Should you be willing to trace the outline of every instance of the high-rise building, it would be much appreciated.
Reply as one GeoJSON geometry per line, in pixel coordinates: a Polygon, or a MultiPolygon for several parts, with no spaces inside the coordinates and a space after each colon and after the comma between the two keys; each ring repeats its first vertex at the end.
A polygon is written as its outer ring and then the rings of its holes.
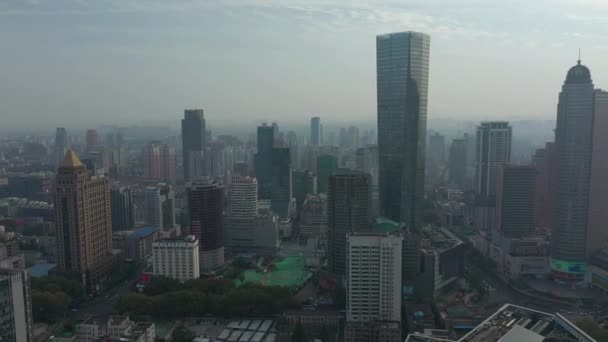
{"type": "Polygon", "coordinates": [[[199,243],[195,236],[189,235],[182,239],[165,239],[156,241],[152,243],[153,254],[152,263],[154,275],[166,276],[183,282],[188,280],[195,279],[200,277],[200,270],[199,243]]]}
{"type": "Polygon", "coordinates": [[[476,146],[475,187],[477,195],[491,202],[495,201],[496,190],[497,170],[500,165],[510,163],[511,151],[512,129],[508,122],[495,121],[497,122],[483,122],[477,127],[476,134],[476,146]]]}
{"type": "Polygon", "coordinates": [[[111,189],[111,203],[112,231],[122,231],[134,229],[134,210],[133,206],[134,204],[131,191],[128,187],[115,187],[111,189]]]}
{"type": "Polygon", "coordinates": [[[67,151],[68,145],[68,138],[67,134],[66,129],[62,127],[58,127],[56,130],[55,142],[54,151],[54,170],[57,171],[67,151]]]}
{"type": "Polygon", "coordinates": [[[272,165],[273,161],[274,135],[275,130],[274,126],[267,126],[265,124],[257,128],[257,152],[254,158],[254,167],[255,175],[258,181],[258,190],[260,199],[271,199],[272,187],[272,175],[273,169],[272,165]]]}
{"type": "Polygon", "coordinates": [[[176,155],[175,146],[168,144],[163,144],[160,149],[161,171],[161,179],[170,184],[174,184],[176,180],[176,155]]]}
{"type": "Polygon", "coordinates": [[[347,295],[345,341],[401,341],[399,326],[401,319],[401,293],[402,251],[403,239],[399,232],[392,233],[349,233],[347,239],[347,295]],[[391,338],[377,338],[378,336],[387,335],[391,338]]]}
{"type": "Polygon", "coordinates": [[[299,210],[308,194],[317,194],[317,178],[313,173],[308,170],[294,170],[292,173],[293,191],[293,195],[296,200],[296,205],[299,210]]]}
{"type": "Polygon", "coordinates": [[[557,185],[557,157],[554,142],[547,142],[544,148],[537,149],[532,159],[533,164],[536,168],[537,172],[536,205],[535,204],[536,214],[536,227],[549,228],[553,227],[553,222],[555,215],[555,209],[557,185]]]}
{"type": "Polygon", "coordinates": [[[206,135],[204,113],[202,109],[186,109],[184,112],[184,119],[182,119],[182,144],[183,160],[184,180],[188,182],[192,181],[204,175],[206,168],[205,158],[206,144],[206,135]]]}
{"type": "Polygon", "coordinates": [[[152,226],[161,229],[168,229],[174,227],[176,223],[175,218],[175,194],[171,186],[171,185],[160,183],[156,186],[146,187],[144,191],[143,208],[144,206],[144,220],[146,225],[152,226]]]}
{"type": "Polygon", "coordinates": [[[594,93],[594,87],[589,69],[579,62],[569,70],[559,96],[555,137],[555,146],[557,153],[558,178],[556,202],[555,219],[551,238],[552,248],[550,264],[554,280],[560,283],[565,283],[575,286],[583,283],[586,271],[586,247],[589,206],[590,183],[592,160],[594,93]]]}
{"type": "Polygon", "coordinates": [[[536,180],[537,178],[537,172],[535,166],[524,166],[503,164],[499,166],[497,176],[496,203],[496,210],[498,231],[502,237],[509,238],[522,238],[533,234],[535,229],[536,180]]]}
{"type": "Polygon", "coordinates": [[[24,270],[5,268],[0,268],[0,341],[7,342],[34,342],[33,328],[34,324],[32,310],[30,289],[28,272],[24,270]]]}
{"type": "Polygon", "coordinates": [[[338,167],[338,160],[336,156],[327,154],[324,154],[317,157],[317,191],[320,193],[326,193],[328,190],[328,183],[329,177],[338,167]]]}
{"type": "Polygon", "coordinates": [[[290,153],[291,161],[292,168],[296,169],[300,167],[300,147],[298,144],[296,133],[293,131],[289,131],[286,136],[286,146],[290,149],[290,153]]]}
{"type": "Polygon", "coordinates": [[[592,154],[588,217],[587,238],[587,257],[589,257],[603,247],[607,245],[608,239],[608,229],[605,229],[605,225],[608,220],[608,211],[605,206],[608,201],[608,179],[606,179],[608,172],[608,139],[606,135],[608,131],[608,92],[599,90],[596,90],[594,96],[594,110],[592,154]]]}
{"type": "Polygon", "coordinates": [[[86,153],[90,152],[95,151],[100,147],[100,140],[98,132],[94,129],[88,129],[86,132],[86,153]]]}
{"type": "Polygon", "coordinates": [[[448,164],[449,172],[449,177],[450,183],[463,188],[465,184],[467,164],[466,150],[466,141],[463,139],[454,139],[451,144],[450,149],[448,164]]]}
{"type": "Polygon", "coordinates": [[[204,177],[188,185],[187,193],[190,229],[190,233],[198,239],[199,245],[200,266],[202,271],[210,271],[224,263],[224,188],[210,177],[204,177]]]}
{"type": "Polygon", "coordinates": [[[342,276],[346,273],[346,236],[348,232],[368,231],[371,217],[371,179],[370,175],[362,172],[344,169],[339,169],[330,175],[329,180],[327,206],[328,244],[328,250],[327,255],[330,271],[337,275],[342,276]]]}
{"type": "Polygon", "coordinates": [[[321,145],[322,141],[322,133],[321,128],[320,117],[312,117],[311,120],[311,127],[310,144],[313,145],[321,145]]]}
{"type": "Polygon", "coordinates": [[[108,270],[111,260],[110,253],[112,246],[112,231],[110,189],[109,180],[102,176],[92,176],[77,157],[73,150],[68,150],[56,177],[54,193],[54,212],[57,242],[57,263],[60,270],[77,276],[89,291],[93,291],[100,280],[108,270]]]}
{"type": "Polygon", "coordinates": [[[290,153],[289,148],[273,148],[272,153],[272,166],[271,189],[271,208],[279,217],[284,218],[289,216],[290,210],[290,206],[292,195],[292,173],[290,159],[290,153]]]}
{"type": "Polygon", "coordinates": [[[255,218],[258,214],[258,190],[257,181],[255,178],[239,176],[232,176],[229,184],[228,185],[228,215],[230,218],[249,219],[255,218]]]}
{"type": "Polygon", "coordinates": [[[377,96],[380,210],[381,215],[410,226],[417,226],[420,220],[424,191],[424,182],[427,106],[429,63],[430,35],[414,32],[402,32],[377,36],[376,42],[377,64],[377,96]]]}
{"type": "Polygon", "coordinates": [[[439,165],[443,164],[445,161],[445,137],[437,132],[429,137],[429,155],[427,156],[427,160],[430,160],[439,165]]]}
{"type": "Polygon", "coordinates": [[[162,179],[161,172],[161,160],[160,143],[152,142],[147,144],[144,148],[144,178],[154,180],[158,180],[162,179]]]}

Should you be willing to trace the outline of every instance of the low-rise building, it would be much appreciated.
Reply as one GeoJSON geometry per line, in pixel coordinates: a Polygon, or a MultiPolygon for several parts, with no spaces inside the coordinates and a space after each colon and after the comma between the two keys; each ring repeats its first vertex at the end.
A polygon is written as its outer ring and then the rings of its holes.
{"type": "Polygon", "coordinates": [[[153,243],[153,274],[165,276],[182,281],[199,278],[200,276],[199,251],[199,242],[192,234],[183,239],[166,239],[157,241],[153,243]]]}

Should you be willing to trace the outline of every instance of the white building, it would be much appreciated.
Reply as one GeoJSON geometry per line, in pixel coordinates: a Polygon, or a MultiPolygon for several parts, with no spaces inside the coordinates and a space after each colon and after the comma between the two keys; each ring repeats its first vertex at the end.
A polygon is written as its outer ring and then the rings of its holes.
{"type": "Polygon", "coordinates": [[[483,122],[477,127],[476,136],[476,157],[475,188],[478,195],[489,197],[495,196],[496,192],[497,173],[497,169],[499,165],[510,163],[511,149],[512,129],[508,122],[497,121],[495,122],[483,122]]]}
{"type": "Polygon", "coordinates": [[[182,239],[170,239],[160,240],[153,243],[153,274],[165,276],[182,281],[199,278],[200,274],[199,259],[199,242],[194,236],[190,235],[182,239]]]}
{"type": "Polygon", "coordinates": [[[400,321],[401,317],[402,249],[403,238],[400,233],[389,234],[383,233],[350,233],[347,240],[347,322],[400,321]]]}
{"type": "Polygon", "coordinates": [[[28,273],[24,270],[10,269],[0,268],[0,341],[21,342],[34,342],[32,331],[33,323],[29,286],[28,273]]]}

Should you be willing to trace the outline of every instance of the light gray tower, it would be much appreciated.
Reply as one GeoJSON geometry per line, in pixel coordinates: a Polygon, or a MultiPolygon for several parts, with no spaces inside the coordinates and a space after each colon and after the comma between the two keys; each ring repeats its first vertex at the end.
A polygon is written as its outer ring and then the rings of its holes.
{"type": "Polygon", "coordinates": [[[586,270],[586,246],[590,184],[591,159],[593,134],[594,102],[594,88],[589,69],[579,62],[568,71],[567,76],[559,96],[555,142],[557,153],[558,176],[555,221],[552,231],[552,239],[551,268],[553,277],[557,282],[572,285],[577,285],[583,283],[586,270]]]}
{"type": "Polygon", "coordinates": [[[475,186],[477,195],[490,201],[494,201],[496,193],[497,170],[500,165],[507,164],[510,162],[512,129],[508,122],[496,121],[498,122],[483,122],[477,127],[476,136],[476,153],[475,186]]]}
{"type": "Polygon", "coordinates": [[[414,32],[402,32],[377,36],[376,42],[377,62],[377,101],[380,209],[381,215],[397,221],[402,221],[409,226],[416,226],[420,219],[420,212],[423,200],[428,86],[430,35],[414,32]]]}

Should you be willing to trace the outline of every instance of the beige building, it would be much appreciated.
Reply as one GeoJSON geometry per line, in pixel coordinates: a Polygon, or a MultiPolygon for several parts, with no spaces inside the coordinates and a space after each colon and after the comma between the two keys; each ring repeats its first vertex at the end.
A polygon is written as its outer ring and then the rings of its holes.
{"type": "Polygon", "coordinates": [[[102,176],[93,176],[80,161],[73,150],[68,150],[58,172],[55,182],[54,201],[55,219],[57,242],[57,263],[60,270],[67,273],[77,275],[89,292],[94,291],[111,266],[112,230],[109,180],[102,176]]]}
{"type": "Polygon", "coordinates": [[[192,234],[183,239],[170,239],[160,240],[153,243],[153,274],[169,277],[183,282],[192,279],[200,278],[199,251],[199,242],[192,234]]]}

